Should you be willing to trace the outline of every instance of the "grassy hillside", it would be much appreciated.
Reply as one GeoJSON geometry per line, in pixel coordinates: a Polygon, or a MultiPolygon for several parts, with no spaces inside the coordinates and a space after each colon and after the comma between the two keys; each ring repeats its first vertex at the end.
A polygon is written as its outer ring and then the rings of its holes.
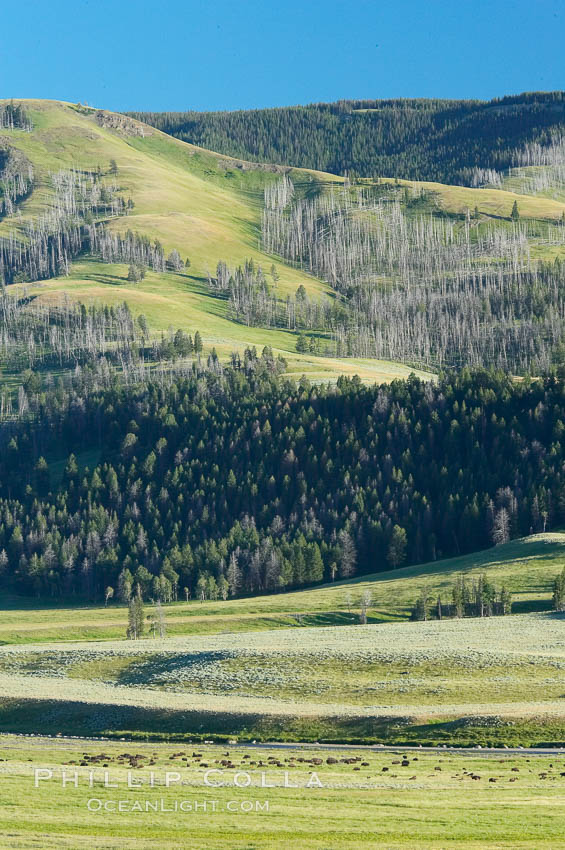
{"type": "MultiPolygon", "coordinates": [[[[289,359],[291,370],[316,380],[339,374],[358,374],[366,380],[388,380],[408,374],[407,367],[382,361],[325,358],[296,353],[296,334],[283,329],[249,328],[226,318],[226,301],[210,292],[205,281],[220,259],[234,266],[251,257],[267,271],[274,261],[280,278],[275,286],[281,300],[303,285],[311,298],[333,299],[335,295],[325,283],[258,250],[264,186],[280,178],[282,167],[248,163],[198,148],[128,118],[60,102],[24,101],[34,125],[33,131],[5,130],[2,136],[33,163],[37,185],[31,195],[19,205],[19,215],[0,220],[0,237],[23,228],[28,220],[48,209],[51,197],[46,181],[48,173],[64,168],[101,168],[106,173],[111,159],[117,161],[119,193],[136,204],[128,216],[109,220],[109,227],[122,232],[129,228],[161,242],[167,252],[176,248],[193,263],[187,273],[149,273],[143,282],[128,285],[126,264],[104,264],[84,258],[74,264],[68,277],[19,287],[38,299],[54,299],[66,293],[79,300],[111,303],[127,300],[135,314],[144,312],[154,333],[171,326],[201,331],[206,347],[216,346],[222,356],[248,345],[269,345],[289,359]]],[[[517,196],[522,216],[553,220],[561,217],[565,204],[552,199],[534,198],[496,190],[469,189],[435,184],[415,184],[432,190],[446,212],[459,212],[477,207],[483,216],[507,217],[517,196]]],[[[298,169],[289,169],[298,192],[309,198],[343,179],[333,175],[298,169]]]]}
{"type": "MultiPolygon", "coordinates": [[[[471,581],[483,573],[498,586],[505,584],[512,593],[514,612],[542,611],[550,608],[553,580],[565,563],[565,533],[535,535],[474,554],[396,570],[300,591],[224,601],[190,601],[165,606],[168,634],[174,636],[241,632],[292,627],[346,625],[358,622],[361,596],[368,590],[372,598],[367,622],[376,623],[406,619],[422,589],[426,588],[433,601],[441,593],[444,603],[449,602],[452,588],[457,576],[464,575],[471,581]]],[[[45,641],[117,639],[126,635],[127,610],[121,606],[75,608],[69,607],[38,607],[34,601],[17,598],[4,598],[0,619],[0,642],[7,644],[25,644],[45,641]]]]}
{"type": "MultiPolygon", "coordinates": [[[[226,319],[226,303],[210,293],[206,285],[207,272],[214,273],[219,259],[235,267],[251,257],[267,271],[275,261],[279,275],[276,289],[281,299],[303,285],[311,297],[333,297],[326,284],[258,251],[263,190],[270,181],[280,179],[281,169],[247,164],[188,145],[129,119],[121,119],[123,126],[114,127],[111,112],[97,119],[97,110],[82,109],[57,101],[24,101],[35,126],[32,132],[9,130],[2,132],[8,143],[22,151],[33,164],[38,187],[19,207],[20,216],[0,219],[0,237],[23,229],[27,221],[48,209],[51,197],[45,181],[49,173],[71,167],[107,170],[111,159],[117,161],[119,192],[136,204],[129,216],[109,221],[109,226],[121,232],[131,229],[162,243],[167,253],[174,248],[191,259],[190,273],[148,273],[145,280],[133,286],[127,283],[127,264],[106,265],[86,259],[74,264],[69,276],[19,288],[40,299],[57,298],[64,292],[86,303],[93,301],[112,303],[127,300],[134,313],[145,313],[153,333],[172,326],[201,332],[207,349],[214,345],[222,356],[251,344],[259,347],[268,344],[292,360],[291,368],[314,379],[356,373],[369,380],[388,380],[408,374],[410,370],[395,364],[373,361],[353,362],[296,354],[296,333],[249,328],[226,319]]],[[[293,178],[305,193],[321,191],[327,183],[336,179],[330,175],[292,170],[293,178]]]]}

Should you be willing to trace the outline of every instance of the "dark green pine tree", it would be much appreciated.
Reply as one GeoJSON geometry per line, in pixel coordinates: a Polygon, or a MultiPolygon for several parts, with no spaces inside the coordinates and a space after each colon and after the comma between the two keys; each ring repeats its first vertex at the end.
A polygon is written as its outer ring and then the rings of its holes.
{"type": "Polygon", "coordinates": [[[127,639],[137,640],[143,636],[145,625],[143,599],[141,593],[141,589],[138,583],[135,595],[130,600],[128,608],[128,616],[127,639]]]}
{"type": "Polygon", "coordinates": [[[553,606],[553,610],[560,612],[565,611],[565,567],[562,572],[555,578],[553,586],[553,595],[552,600],[553,606]]]}
{"type": "Polygon", "coordinates": [[[311,543],[306,550],[306,580],[309,582],[319,582],[323,580],[324,576],[324,565],[319,546],[317,543],[311,543]]]}

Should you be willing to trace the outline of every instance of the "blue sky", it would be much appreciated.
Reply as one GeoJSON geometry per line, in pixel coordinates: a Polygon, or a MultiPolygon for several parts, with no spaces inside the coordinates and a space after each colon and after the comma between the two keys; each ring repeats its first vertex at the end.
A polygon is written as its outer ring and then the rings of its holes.
{"type": "Polygon", "coordinates": [[[262,107],[352,98],[410,97],[491,97],[528,90],[565,89],[565,0],[311,0],[207,0],[154,0],[18,0],[3,4],[0,37],[0,97],[34,97],[81,101],[115,110],[140,109],[228,109],[262,107]]]}

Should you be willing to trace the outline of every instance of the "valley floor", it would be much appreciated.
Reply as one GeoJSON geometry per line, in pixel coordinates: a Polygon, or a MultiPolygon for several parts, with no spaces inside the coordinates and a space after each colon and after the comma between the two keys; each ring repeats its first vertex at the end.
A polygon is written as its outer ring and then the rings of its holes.
{"type": "Polygon", "coordinates": [[[193,601],[165,606],[171,637],[125,641],[124,608],[22,608],[20,600],[3,600],[0,654],[0,850],[110,848],[258,850],[298,847],[305,850],[364,850],[370,848],[481,850],[565,848],[565,753],[533,750],[565,747],[565,617],[549,610],[552,580],[562,567],[564,535],[555,533],[518,540],[485,552],[288,594],[203,603],[193,601]],[[407,622],[408,610],[423,586],[448,594],[456,576],[474,577],[486,572],[495,584],[508,583],[519,613],[504,616],[407,622]],[[359,624],[359,595],[370,588],[373,600],[369,625],[359,624]],[[208,776],[226,783],[215,788],[205,784],[206,770],[223,771],[208,776]],[[500,747],[488,755],[476,747],[500,747]],[[354,749],[353,743],[382,745],[354,749]],[[71,780],[62,787],[62,769],[71,780]],[[233,785],[238,773],[245,787],[233,785]],[[468,748],[465,754],[445,747],[468,748]],[[174,778],[165,786],[167,770],[174,778]]]}
{"type": "Polygon", "coordinates": [[[364,850],[368,848],[408,848],[412,850],[530,848],[553,850],[565,847],[565,756],[462,755],[454,753],[396,753],[372,751],[277,750],[211,745],[185,745],[13,737],[0,737],[0,848],[34,848],[89,848],[182,849],[239,850],[270,850],[295,846],[308,850],[364,850]],[[74,780],[62,787],[62,769],[74,780]],[[208,781],[224,785],[209,788],[204,781],[209,769],[208,781]],[[250,785],[240,788],[234,784],[237,773],[239,782],[250,785]],[[154,773],[154,788],[149,785],[150,770],[154,773]],[[105,771],[112,787],[104,788],[105,771]],[[171,785],[165,788],[167,771],[171,785]]]}

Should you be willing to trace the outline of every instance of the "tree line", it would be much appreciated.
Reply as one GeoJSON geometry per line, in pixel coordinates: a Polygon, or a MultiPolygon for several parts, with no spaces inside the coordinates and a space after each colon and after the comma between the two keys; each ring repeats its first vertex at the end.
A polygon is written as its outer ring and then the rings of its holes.
{"type": "Polygon", "coordinates": [[[0,138],[0,217],[13,215],[17,208],[18,204],[30,194],[34,187],[34,173],[32,164],[24,154],[0,138]]]}

